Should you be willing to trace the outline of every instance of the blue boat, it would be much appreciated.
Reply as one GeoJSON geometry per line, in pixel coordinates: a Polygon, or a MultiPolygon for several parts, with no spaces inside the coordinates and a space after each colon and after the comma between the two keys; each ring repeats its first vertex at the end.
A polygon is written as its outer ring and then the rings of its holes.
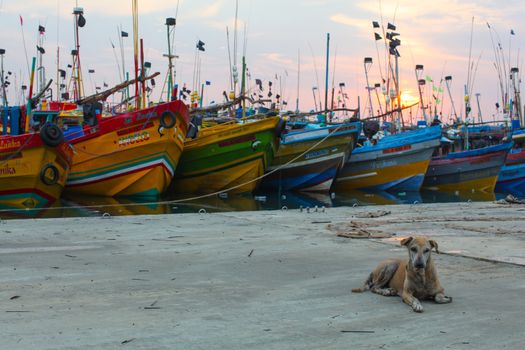
{"type": "Polygon", "coordinates": [[[376,144],[367,144],[354,149],[350,158],[336,178],[336,190],[357,190],[362,189],[378,191],[419,191],[421,187],[425,174],[433,152],[439,146],[442,130],[440,126],[432,126],[385,136],[378,140],[376,144]]]}
{"type": "Polygon", "coordinates": [[[508,153],[505,163],[500,172],[497,181],[495,191],[502,193],[521,193],[525,192],[525,129],[514,130],[512,137],[514,144],[513,148],[508,153]]]}
{"type": "Polygon", "coordinates": [[[316,124],[307,124],[301,129],[293,129],[281,135],[280,146],[268,170],[268,174],[264,179],[261,185],[262,188],[273,190],[289,191],[296,190],[301,191],[328,192],[337,173],[351,153],[361,129],[361,123],[356,122],[342,124],[323,126],[316,124]]]}

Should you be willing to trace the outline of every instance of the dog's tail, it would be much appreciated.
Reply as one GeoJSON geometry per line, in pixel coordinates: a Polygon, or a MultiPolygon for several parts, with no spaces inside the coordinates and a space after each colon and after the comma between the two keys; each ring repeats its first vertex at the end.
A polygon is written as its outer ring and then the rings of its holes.
{"type": "Polygon", "coordinates": [[[362,293],[370,289],[373,279],[373,273],[370,273],[369,277],[367,279],[364,283],[362,287],[358,288],[353,288],[351,289],[352,293],[362,293]]]}

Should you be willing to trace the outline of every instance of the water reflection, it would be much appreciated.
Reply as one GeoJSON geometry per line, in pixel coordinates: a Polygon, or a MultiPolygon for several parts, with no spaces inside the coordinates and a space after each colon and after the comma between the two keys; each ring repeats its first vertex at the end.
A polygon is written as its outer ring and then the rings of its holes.
{"type": "MultiPolygon", "coordinates": [[[[80,196],[68,196],[44,208],[28,208],[10,207],[4,203],[0,203],[0,219],[27,218],[85,217],[95,217],[105,215],[117,216],[126,215],[147,215],[181,213],[218,212],[247,211],[325,207],[383,205],[425,203],[434,203],[480,201],[492,201],[506,196],[506,194],[482,193],[478,192],[470,193],[423,191],[425,192],[374,192],[351,191],[325,194],[321,193],[297,193],[293,192],[271,193],[264,192],[253,195],[223,195],[180,202],[180,198],[164,198],[158,202],[144,202],[123,198],[111,198],[80,196]]],[[[519,198],[523,198],[525,193],[512,193],[519,198]]]]}

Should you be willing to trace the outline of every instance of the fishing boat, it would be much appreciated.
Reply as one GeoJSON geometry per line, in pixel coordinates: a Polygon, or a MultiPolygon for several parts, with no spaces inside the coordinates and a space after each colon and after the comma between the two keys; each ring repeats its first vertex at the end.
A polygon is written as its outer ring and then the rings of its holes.
{"type": "Polygon", "coordinates": [[[63,135],[61,131],[55,124],[47,123],[42,126],[39,131],[25,133],[21,122],[25,117],[25,108],[15,107],[1,107],[0,130],[0,208],[7,209],[34,209],[49,207],[60,197],[65,185],[72,159],[72,150],[63,141],[63,135]]]}
{"type": "Polygon", "coordinates": [[[353,190],[360,189],[386,191],[419,191],[434,149],[438,146],[441,135],[441,127],[437,126],[423,128],[387,135],[380,139],[374,144],[368,144],[357,147],[353,150],[350,158],[341,170],[337,177],[335,186],[336,190],[353,190]]]}
{"type": "Polygon", "coordinates": [[[263,189],[289,191],[293,190],[323,192],[329,191],[338,171],[349,157],[361,130],[361,122],[343,124],[320,127],[314,124],[315,128],[309,127],[313,124],[307,124],[305,128],[298,130],[292,130],[286,133],[282,134],[279,148],[271,165],[268,169],[269,175],[265,177],[261,185],[263,189]]]}
{"type": "Polygon", "coordinates": [[[512,141],[500,144],[492,145],[476,149],[453,152],[438,156],[432,158],[424,179],[423,188],[430,190],[448,191],[487,192],[493,192],[501,169],[504,164],[507,154],[512,146],[512,141]]]}
{"type": "Polygon", "coordinates": [[[57,115],[60,125],[68,125],[68,129],[75,131],[66,133],[74,154],[71,170],[66,185],[66,192],[74,194],[83,194],[99,196],[151,197],[155,198],[165,192],[175,173],[184,145],[184,141],[189,121],[189,114],[186,105],[180,101],[172,101],[147,108],[103,117],[101,115],[102,105],[96,103],[84,105],[76,126],[73,122],[78,116],[78,111],[62,111],[57,115]]]}
{"type": "Polygon", "coordinates": [[[499,174],[495,190],[502,193],[510,193],[525,194],[525,150],[524,146],[525,138],[525,129],[520,129],[513,132],[512,137],[514,144],[513,148],[509,152],[505,162],[499,174]]]}
{"type": "Polygon", "coordinates": [[[242,193],[255,191],[260,182],[260,178],[267,169],[279,146],[278,137],[282,130],[282,120],[278,117],[269,117],[264,119],[222,124],[200,129],[196,137],[186,139],[184,149],[174,181],[172,191],[176,194],[182,193],[203,194],[226,191],[230,193],[242,193]]]}

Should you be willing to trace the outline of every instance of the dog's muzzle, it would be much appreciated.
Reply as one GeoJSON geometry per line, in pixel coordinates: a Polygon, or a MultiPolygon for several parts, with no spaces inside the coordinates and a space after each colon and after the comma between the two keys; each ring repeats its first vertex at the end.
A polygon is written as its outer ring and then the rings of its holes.
{"type": "Polygon", "coordinates": [[[414,265],[414,266],[416,269],[420,269],[425,268],[425,266],[424,262],[419,261],[415,261],[417,262],[414,265]]]}

